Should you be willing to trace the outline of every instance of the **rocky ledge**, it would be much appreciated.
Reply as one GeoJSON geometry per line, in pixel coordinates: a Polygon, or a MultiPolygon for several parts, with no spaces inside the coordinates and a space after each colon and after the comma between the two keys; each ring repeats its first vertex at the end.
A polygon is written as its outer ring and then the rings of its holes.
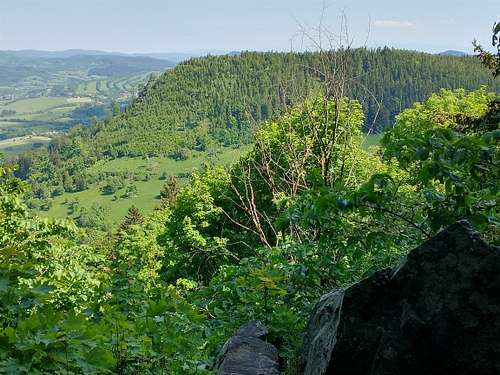
{"type": "Polygon", "coordinates": [[[261,323],[257,321],[250,321],[241,327],[224,345],[219,356],[218,363],[218,375],[280,375],[278,350],[271,344],[264,341],[268,333],[267,328],[261,323]]]}
{"type": "Polygon", "coordinates": [[[303,373],[307,375],[398,375],[440,375],[444,374],[465,375],[500,375],[500,249],[487,244],[480,235],[464,220],[453,225],[414,250],[396,267],[379,271],[372,276],[346,289],[335,290],[321,298],[314,310],[306,330],[301,361],[303,373]]]}

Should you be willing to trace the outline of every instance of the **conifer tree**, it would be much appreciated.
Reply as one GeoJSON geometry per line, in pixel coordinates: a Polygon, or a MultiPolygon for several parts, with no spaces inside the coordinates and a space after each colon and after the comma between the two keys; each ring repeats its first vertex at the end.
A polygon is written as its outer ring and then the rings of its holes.
{"type": "Polygon", "coordinates": [[[120,238],[120,234],[124,232],[127,232],[130,227],[131,226],[140,224],[144,222],[144,218],[140,211],[136,206],[132,205],[129,209],[127,214],[124,220],[120,225],[118,229],[118,235],[120,238]]]}
{"type": "Polygon", "coordinates": [[[160,191],[161,206],[164,207],[172,205],[175,201],[179,190],[179,185],[177,180],[175,176],[170,176],[164,186],[161,192],[160,191]]]}

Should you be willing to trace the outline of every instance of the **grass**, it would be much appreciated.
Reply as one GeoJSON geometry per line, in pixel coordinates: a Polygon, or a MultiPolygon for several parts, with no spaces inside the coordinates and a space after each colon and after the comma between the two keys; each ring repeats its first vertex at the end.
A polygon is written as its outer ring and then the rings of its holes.
{"type": "Polygon", "coordinates": [[[363,149],[368,150],[372,149],[375,147],[380,145],[380,142],[383,136],[383,132],[378,134],[372,134],[366,135],[362,142],[362,145],[363,149]]]}
{"type": "MultiPolygon", "coordinates": [[[[145,214],[150,213],[159,203],[158,195],[166,181],[159,178],[164,174],[178,176],[182,176],[187,172],[191,172],[201,167],[204,162],[211,162],[217,165],[228,165],[236,161],[248,148],[235,149],[227,148],[213,157],[209,157],[205,154],[200,154],[183,161],[175,161],[169,158],[122,158],[106,161],[101,161],[89,169],[89,173],[112,172],[148,172],[151,176],[148,181],[129,181],[137,187],[137,195],[129,198],[120,198],[125,192],[125,187],[112,195],[105,195],[100,191],[104,183],[93,184],[90,188],[84,191],[75,193],[66,193],[58,197],[54,198],[52,207],[49,211],[41,212],[42,215],[59,218],[75,218],[76,214],[71,214],[68,202],[77,201],[80,208],[84,207],[88,208],[95,204],[102,206],[107,213],[108,224],[115,225],[123,220],[129,208],[133,205],[137,207],[145,214]]],[[[187,183],[188,178],[182,177],[178,180],[182,184],[187,183]]]]}
{"type": "MultiPolygon", "coordinates": [[[[186,173],[199,169],[205,162],[211,162],[216,165],[228,165],[236,161],[244,153],[251,147],[245,147],[240,149],[226,148],[217,154],[210,157],[206,154],[198,154],[183,161],[176,161],[167,157],[141,158],[122,158],[101,161],[89,168],[88,173],[96,175],[108,172],[138,172],[143,174],[148,173],[151,177],[146,181],[128,181],[125,185],[134,184],[137,190],[137,194],[129,198],[123,198],[126,188],[122,189],[111,195],[102,194],[101,190],[105,182],[96,183],[92,185],[85,191],[74,193],[66,193],[58,197],[54,198],[52,207],[49,211],[41,212],[42,215],[59,218],[76,218],[79,213],[72,213],[69,202],[77,202],[79,208],[89,208],[94,204],[103,207],[107,214],[107,223],[112,226],[121,222],[127,213],[128,209],[133,205],[137,207],[145,214],[150,213],[159,203],[158,195],[166,181],[160,178],[163,174],[176,176],[181,184],[187,183],[186,173]]],[[[368,150],[374,150],[382,138],[382,134],[372,134],[364,138],[363,147],[368,150]]]]}
{"type": "Polygon", "coordinates": [[[8,158],[15,156],[23,152],[28,151],[32,149],[49,143],[51,139],[47,137],[41,136],[23,136],[25,137],[20,137],[8,139],[0,141],[0,154],[8,158]]]}
{"type": "Polygon", "coordinates": [[[48,110],[62,106],[67,105],[68,103],[68,97],[40,97],[38,98],[33,98],[25,99],[14,101],[0,107],[0,111],[5,109],[6,110],[15,110],[16,114],[14,117],[24,114],[30,114],[48,110]]]}
{"type": "Polygon", "coordinates": [[[75,97],[73,98],[68,98],[67,101],[68,103],[77,104],[88,104],[92,103],[92,99],[88,97],[75,97]]]}

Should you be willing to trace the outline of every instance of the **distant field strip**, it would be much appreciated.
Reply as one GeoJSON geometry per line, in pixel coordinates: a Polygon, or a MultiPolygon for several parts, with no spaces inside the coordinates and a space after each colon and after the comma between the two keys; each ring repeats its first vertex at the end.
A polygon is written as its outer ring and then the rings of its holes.
{"type": "Polygon", "coordinates": [[[8,103],[0,107],[0,111],[4,109],[9,110],[15,110],[17,114],[35,113],[48,110],[62,106],[66,105],[68,104],[67,97],[41,97],[37,98],[23,99],[8,103]]]}
{"type": "Polygon", "coordinates": [[[43,136],[23,136],[25,137],[20,137],[3,140],[0,141],[0,149],[3,148],[19,145],[31,143],[40,142],[45,143],[50,142],[51,138],[43,136]]]}
{"type": "Polygon", "coordinates": [[[9,158],[19,154],[23,152],[28,151],[34,148],[50,143],[51,138],[43,136],[24,136],[22,137],[13,138],[0,141],[0,153],[5,157],[9,158]]]}

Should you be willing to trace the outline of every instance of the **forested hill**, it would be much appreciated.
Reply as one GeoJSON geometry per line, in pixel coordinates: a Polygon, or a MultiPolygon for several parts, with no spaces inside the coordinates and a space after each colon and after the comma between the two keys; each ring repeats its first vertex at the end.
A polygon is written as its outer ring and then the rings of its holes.
{"type": "MultiPolygon", "coordinates": [[[[303,98],[317,83],[317,70],[321,65],[321,55],[317,53],[294,54],[290,53],[263,53],[247,52],[237,56],[213,56],[192,59],[163,74],[154,82],[150,82],[138,99],[126,112],[97,127],[84,130],[79,136],[92,141],[94,151],[112,156],[180,153],[189,149],[205,149],[210,142],[216,141],[227,145],[244,143],[249,141],[256,125],[262,121],[281,112],[292,102],[303,98]]],[[[347,56],[350,75],[353,79],[351,96],[362,101],[367,121],[365,126],[370,126],[376,117],[375,130],[380,130],[392,123],[395,115],[416,101],[420,101],[442,88],[457,88],[474,89],[481,85],[489,85],[492,90],[499,91],[500,83],[494,83],[486,69],[473,57],[440,56],[422,53],[385,48],[376,50],[358,49],[349,51],[347,56]],[[380,111],[377,101],[381,103],[380,111]]]]}

